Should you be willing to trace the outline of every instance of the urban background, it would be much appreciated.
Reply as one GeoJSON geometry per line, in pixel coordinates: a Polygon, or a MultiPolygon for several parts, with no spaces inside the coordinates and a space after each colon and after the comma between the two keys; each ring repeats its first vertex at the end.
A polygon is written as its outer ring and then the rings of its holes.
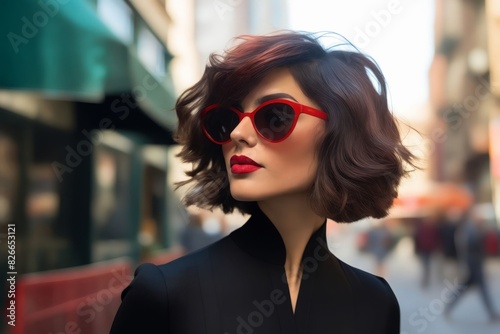
{"type": "Polygon", "coordinates": [[[281,29],[339,32],[363,51],[374,57],[387,77],[394,114],[399,118],[404,141],[420,159],[421,168],[404,181],[389,217],[381,220],[368,219],[348,225],[328,223],[329,246],[333,253],[353,265],[385,277],[394,289],[401,306],[402,333],[500,333],[500,287],[500,0],[358,0],[354,1],[246,0],[15,0],[0,3],[0,257],[2,284],[0,333],[107,333],[120,302],[120,293],[131,281],[135,267],[142,262],[164,263],[222,237],[242,224],[246,217],[182,207],[181,200],[184,189],[175,190],[173,183],[182,179],[185,166],[174,156],[178,150],[172,137],[177,122],[173,106],[178,95],[200,78],[210,52],[222,52],[236,35],[269,33],[281,29]],[[471,271],[480,274],[469,290],[464,283],[471,271]],[[472,266],[464,266],[464,254],[477,253],[472,266]]]}

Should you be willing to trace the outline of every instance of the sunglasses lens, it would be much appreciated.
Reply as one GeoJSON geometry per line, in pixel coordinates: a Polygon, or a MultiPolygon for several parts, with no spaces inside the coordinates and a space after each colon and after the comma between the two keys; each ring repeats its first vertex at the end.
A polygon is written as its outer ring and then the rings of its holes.
{"type": "Polygon", "coordinates": [[[239,118],[237,114],[232,110],[228,108],[222,107],[218,107],[209,111],[205,116],[203,120],[203,125],[206,131],[210,136],[213,140],[219,143],[224,143],[230,140],[230,133],[235,129],[239,122],[239,118]]]}
{"type": "Polygon", "coordinates": [[[263,137],[271,141],[277,141],[282,139],[287,136],[291,129],[294,121],[295,115],[294,109],[291,106],[284,103],[273,103],[263,107],[256,112],[254,121],[257,129],[263,137]]]}

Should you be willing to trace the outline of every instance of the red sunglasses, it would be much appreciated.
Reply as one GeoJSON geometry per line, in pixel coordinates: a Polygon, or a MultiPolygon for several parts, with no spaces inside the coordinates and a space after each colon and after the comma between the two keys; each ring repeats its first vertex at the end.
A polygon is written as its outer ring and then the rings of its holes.
{"type": "Polygon", "coordinates": [[[296,124],[300,114],[303,113],[326,120],[327,118],[327,113],[311,107],[307,106],[285,99],[274,99],[265,102],[258,106],[254,111],[247,113],[241,111],[233,107],[224,106],[220,104],[214,104],[207,107],[201,112],[201,121],[203,130],[206,136],[213,142],[217,144],[224,144],[231,141],[230,134],[238,125],[244,117],[249,117],[257,133],[264,139],[270,142],[275,143],[285,140],[292,132],[296,124]]]}

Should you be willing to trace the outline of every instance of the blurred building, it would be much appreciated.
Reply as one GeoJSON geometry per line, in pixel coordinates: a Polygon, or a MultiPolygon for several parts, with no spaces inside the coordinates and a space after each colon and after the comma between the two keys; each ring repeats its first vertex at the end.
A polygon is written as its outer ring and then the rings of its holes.
{"type": "MultiPolygon", "coordinates": [[[[223,50],[233,36],[246,33],[261,33],[286,28],[286,1],[172,0],[17,0],[0,4],[0,31],[3,37],[0,44],[0,212],[2,273],[16,270],[18,294],[12,300],[16,300],[18,325],[13,329],[15,333],[28,333],[78,331],[89,333],[106,333],[119,302],[119,293],[130,282],[132,269],[141,261],[164,262],[174,257],[178,232],[187,219],[185,210],[172,190],[171,182],[182,168],[172,158],[172,134],[176,125],[174,106],[177,95],[200,78],[209,53],[223,50]],[[9,269],[7,261],[7,226],[15,226],[16,254],[15,268],[9,269]]],[[[3,298],[2,320],[9,300],[3,298]]],[[[1,321],[0,333],[8,327],[1,321]]]]}
{"type": "MultiPolygon", "coordinates": [[[[142,225],[154,222],[158,231],[158,247],[168,247],[167,236],[162,226],[166,218],[164,201],[166,197],[166,153],[156,146],[156,155],[150,145],[168,145],[172,143],[171,133],[176,124],[175,115],[171,110],[175,101],[175,94],[168,69],[171,56],[160,33],[165,28],[149,22],[150,18],[132,3],[110,0],[78,1],[47,0],[43,1],[22,0],[2,5],[2,31],[7,38],[2,39],[0,86],[0,139],[2,150],[0,223],[17,222],[18,268],[20,272],[31,272],[83,264],[121,256],[137,257],[139,250],[134,244],[142,225]]],[[[163,5],[158,1],[151,1],[149,10],[167,16],[163,5]]]]}
{"type": "MultiPolygon", "coordinates": [[[[4,2],[0,6],[0,31],[3,37],[0,43],[0,232],[2,278],[8,272],[17,272],[18,295],[14,299],[18,304],[16,333],[64,332],[70,320],[82,325],[82,332],[102,332],[103,326],[108,326],[117,308],[99,314],[93,322],[78,314],[79,299],[102,290],[111,281],[109,275],[122,266],[104,265],[95,270],[90,265],[120,258],[127,258],[129,271],[141,260],[151,258],[175,244],[175,226],[181,224],[185,213],[168,186],[168,152],[176,122],[173,108],[176,96],[169,67],[172,56],[166,47],[169,18],[162,0],[20,0],[4,2]],[[15,226],[15,267],[7,267],[7,226],[15,226]],[[70,281],[77,276],[88,277],[86,281],[70,281]],[[54,278],[55,285],[44,278],[43,273],[54,278]],[[46,284],[30,290],[34,284],[46,284]],[[36,295],[26,295],[24,291],[32,291],[36,295]]],[[[104,303],[115,306],[119,299],[119,292],[114,291],[104,303]]],[[[0,333],[5,329],[5,304],[10,300],[2,298],[2,318],[0,333]]]]}
{"type": "Polygon", "coordinates": [[[288,11],[287,0],[254,1],[250,0],[215,0],[211,1],[195,0],[166,0],[167,10],[171,16],[171,24],[169,28],[168,43],[169,49],[174,56],[172,63],[172,74],[179,93],[195,83],[201,76],[209,55],[213,52],[221,52],[230,46],[234,37],[245,34],[264,34],[288,28],[288,11]]]}
{"type": "Polygon", "coordinates": [[[495,197],[492,186],[499,175],[492,168],[494,160],[490,153],[499,143],[489,130],[498,120],[498,105],[491,85],[492,69],[498,65],[499,57],[488,57],[488,34],[490,34],[490,41],[498,39],[498,30],[487,29],[487,18],[494,14],[492,3],[487,7],[484,0],[436,0],[435,33],[435,54],[430,71],[430,99],[435,115],[435,122],[429,134],[432,142],[432,162],[431,171],[433,179],[439,182],[446,182],[466,184],[473,191],[476,203],[493,202],[495,197]]]}
{"type": "Polygon", "coordinates": [[[490,150],[491,168],[493,195],[493,200],[497,217],[497,221],[500,225],[499,219],[500,215],[500,1],[486,0],[487,25],[488,35],[488,42],[490,69],[490,80],[491,90],[494,100],[490,115],[490,125],[489,129],[490,141],[490,150]]]}

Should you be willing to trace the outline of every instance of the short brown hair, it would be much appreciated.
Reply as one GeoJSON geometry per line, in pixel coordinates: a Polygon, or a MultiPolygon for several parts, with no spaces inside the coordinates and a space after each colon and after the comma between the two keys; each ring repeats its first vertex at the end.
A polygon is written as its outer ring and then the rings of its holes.
{"type": "Polygon", "coordinates": [[[199,114],[204,107],[213,103],[238,103],[272,70],[278,68],[288,68],[306,96],[316,102],[319,107],[329,115],[324,137],[318,148],[318,168],[316,178],[311,190],[310,203],[315,213],[339,222],[352,222],[369,216],[377,218],[385,217],[397,194],[397,188],[401,178],[408,173],[408,166],[413,166],[413,155],[402,144],[396,121],[388,107],[385,79],[375,62],[360,52],[337,49],[324,49],[314,34],[287,31],[265,36],[242,36],[237,39],[239,43],[222,55],[212,54],[201,79],[179,97],[175,106],[179,121],[175,139],[183,147],[179,155],[185,162],[193,163],[193,169],[186,173],[191,179],[177,184],[195,183],[184,199],[185,204],[208,208],[221,207],[224,212],[231,212],[236,208],[242,212],[251,214],[255,207],[255,203],[238,201],[231,197],[227,173],[221,148],[206,138],[201,128],[199,114]]]}

